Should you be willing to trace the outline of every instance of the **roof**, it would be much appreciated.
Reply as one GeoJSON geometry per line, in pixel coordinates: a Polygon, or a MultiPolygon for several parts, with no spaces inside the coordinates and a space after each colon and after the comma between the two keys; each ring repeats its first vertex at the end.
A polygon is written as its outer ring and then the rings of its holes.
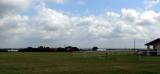
{"type": "Polygon", "coordinates": [[[146,45],[154,45],[156,43],[160,43],[160,38],[158,38],[150,42],[145,44],[146,45]]]}

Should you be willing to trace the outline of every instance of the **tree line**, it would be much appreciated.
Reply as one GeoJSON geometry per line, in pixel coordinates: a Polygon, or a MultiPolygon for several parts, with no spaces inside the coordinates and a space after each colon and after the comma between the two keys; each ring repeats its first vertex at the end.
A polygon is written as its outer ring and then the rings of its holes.
{"type": "MultiPolygon", "coordinates": [[[[63,48],[61,47],[57,48],[53,48],[42,46],[40,46],[36,48],[32,47],[23,48],[15,49],[0,49],[0,52],[10,52],[8,51],[13,52],[15,51],[13,50],[18,50],[15,52],[72,52],[76,51],[80,51],[84,50],[77,47],[68,46],[63,48]]],[[[97,51],[98,47],[94,47],[90,50],[94,51],[97,51]]]]}

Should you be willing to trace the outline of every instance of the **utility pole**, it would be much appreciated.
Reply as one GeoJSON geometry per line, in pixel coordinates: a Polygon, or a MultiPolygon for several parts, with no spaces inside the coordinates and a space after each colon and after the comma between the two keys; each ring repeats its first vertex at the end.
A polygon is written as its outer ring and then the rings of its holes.
{"type": "Polygon", "coordinates": [[[134,51],[136,47],[135,42],[135,38],[134,41],[134,51]]]}
{"type": "Polygon", "coordinates": [[[64,49],[66,47],[65,43],[64,45],[64,49]]]}

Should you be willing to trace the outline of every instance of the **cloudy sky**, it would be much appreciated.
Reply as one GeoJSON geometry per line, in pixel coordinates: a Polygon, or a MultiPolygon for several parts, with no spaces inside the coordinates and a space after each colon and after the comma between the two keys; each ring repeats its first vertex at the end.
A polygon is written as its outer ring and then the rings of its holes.
{"type": "Polygon", "coordinates": [[[149,41],[160,37],[160,0],[0,0],[0,47],[3,48],[14,47],[12,48],[26,47],[31,46],[36,47],[41,45],[53,47],[61,47],[69,45],[85,48],[96,46],[103,48],[133,48],[133,43],[135,39],[136,43],[136,48],[144,48],[144,43],[149,41]]]}

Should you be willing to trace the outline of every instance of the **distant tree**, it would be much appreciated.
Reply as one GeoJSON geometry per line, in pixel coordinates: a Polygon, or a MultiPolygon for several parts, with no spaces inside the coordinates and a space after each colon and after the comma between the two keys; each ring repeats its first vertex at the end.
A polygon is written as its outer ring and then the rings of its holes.
{"type": "Polygon", "coordinates": [[[97,45],[96,47],[95,45],[92,49],[92,51],[97,51],[98,49],[97,45]]]}
{"type": "Polygon", "coordinates": [[[33,49],[33,47],[27,47],[27,49],[33,49]]]}
{"type": "Polygon", "coordinates": [[[70,51],[72,51],[72,46],[67,46],[66,48],[65,46],[65,50],[69,52],[70,51]]]}
{"type": "Polygon", "coordinates": [[[27,47],[26,51],[32,51],[33,49],[33,47],[27,47]]]}
{"type": "Polygon", "coordinates": [[[38,49],[44,49],[44,47],[43,46],[39,46],[38,49]]]}
{"type": "Polygon", "coordinates": [[[68,52],[79,51],[79,48],[77,47],[67,46],[69,47],[65,47],[65,50],[68,52]]]}
{"type": "Polygon", "coordinates": [[[73,51],[79,51],[81,50],[77,47],[73,47],[73,49],[72,47],[73,51]]]}
{"type": "Polygon", "coordinates": [[[65,48],[59,47],[58,49],[57,47],[57,52],[66,52],[65,48]]]}
{"type": "Polygon", "coordinates": [[[6,49],[0,49],[0,52],[8,52],[8,50],[6,49]]]}
{"type": "Polygon", "coordinates": [[[45,49],[50,49],[50,47],[45,47],[45,49]]]}

